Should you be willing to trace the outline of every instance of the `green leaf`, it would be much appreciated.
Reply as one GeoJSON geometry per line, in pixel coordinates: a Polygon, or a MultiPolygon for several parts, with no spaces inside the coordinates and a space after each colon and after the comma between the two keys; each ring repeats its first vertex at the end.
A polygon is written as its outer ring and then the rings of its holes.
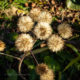
{"type": "Polygon", "coordinates": [[[55,71],[59,71],[60,70],[60,66],[58,62],[53,58],[49,56],[45,56],[44,58],[44,62],[51,68],[55,71]]]}
{"type": "Polygon", "coordinates": [[[63,73],[65,71],[75,63],[80,60],[80,56],[78,56],[78,57],[74,59],[64,68],[63,73]]]}
{"type": "Polygon", "coordinates": [[[80,0],[79,2],[77,1],[75,2],[71,0],[66,0],[67,9],[68,8],[72,10],[80,10],[80,0]]]}
{"type": "Polygon", "coordinates": [[[76,47],[71,44],[66,44],[66,46],[72,49],[76,54],[80,56],[80,55],[76,47]]]}
{"type": "Polygon", "coordinates": [[[18,77],[16,71],[13,69],[9,69],[7,70],[8,80],[17,80],[18,77]]]}
{"type": "MultiPolygon", "coordinates": [[[[30,69],[29,75],[30,73],[29,78],[29,80],[37,80],[36,77],[37,79],[37,75],[34,69],[32,69],[31,71],[30,69]]],[[[38,80],[39,80],[39,79],[38,78],[38,80]]]]}

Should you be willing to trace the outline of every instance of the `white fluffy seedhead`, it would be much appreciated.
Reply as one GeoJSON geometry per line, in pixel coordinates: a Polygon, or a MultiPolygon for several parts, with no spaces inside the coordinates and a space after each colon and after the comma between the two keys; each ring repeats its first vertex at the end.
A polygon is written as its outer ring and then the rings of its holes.
{"type": "Polygon", "coordinates": [[[54,80],[55,75],[54,74],[52,70],[50,68],[47,72],[47,73],[40,75],[40,80],[54,80]]]}
{"type": "Polygon", "coordinates": [[[58,26],[58,31],[61,37],[65,38],[66,39],[70,38],[72,35],[72,29],[70,25],[66,23],[63,23],[58,26]]]}
{"type": "Polygon", "coordinates": [[[30,16],[34,21],[38,21],[38,17],[41,12],[42,11],[38,8],[33,8],[30,12],[30,16]]]}
{"type": "Polygon", "coordinates": [[[50,25],[48,23],[44,22],[41,22],[36,25],[38,26],[35,26],[34,33],[38,39],[45,40],[48,38],[49,38],[49,37],[52,33],[52,29],[50,25]]]}
{"type": "Polygon", "coordinates": [[[62,40],[62,38],[55,34],[53,34],[48,40],[48,45],[49,49],[53,51],[54,52],[56,52],[62,50],[64,46],[64,40],[62,40]]]}
{"type": "Polygon", "coordinates": [[[30,51],[33,47],[34,43],[34,39],[28,34],[23,34],[19,35],[19,36],[16,41],[15,44],[16,48],[20,51],[26,52],[24,51],[30,51]]]}
{"type": "Polygon", "coordinates": [[[32,17],[27,16],[23,16],[19,18],[18,24],[17,24],[20,31],[22,32],[26,32],[30,31],[33,27],[34,23],[31,18],[32,17]]]}
{"type": "Polygon", "coordinates": [[[5,43],[4,42],[0,40],[0,51],[4,51],[5,47],[5,43]]]}
{"type": "Polygon", "coordinates": [[[46,22],[50,24],[52,21],[52,16],[49,12],[45,11],[42,11],[38,17],[38,22],[46,22]]]}

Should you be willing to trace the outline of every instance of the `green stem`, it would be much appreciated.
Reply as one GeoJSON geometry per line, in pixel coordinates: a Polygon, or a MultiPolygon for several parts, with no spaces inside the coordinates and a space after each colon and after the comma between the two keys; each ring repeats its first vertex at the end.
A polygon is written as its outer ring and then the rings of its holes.
{"type": "Polygon", "coordinates": [[[58,80],[61,80],[61,72],[59,72],[59,76],[58,80]]]}

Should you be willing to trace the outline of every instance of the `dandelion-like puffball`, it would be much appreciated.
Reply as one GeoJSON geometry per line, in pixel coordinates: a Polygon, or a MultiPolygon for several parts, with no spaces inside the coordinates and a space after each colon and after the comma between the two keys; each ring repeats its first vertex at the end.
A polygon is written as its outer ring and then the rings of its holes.
{"type": "Polygon", "coordinates": [[[49,49],[53,51],[54,52],[61,51],[59,50],[63,49],[64,45],[64,40],[62,38],[55,34],[53,34],[48,40],[48,45],[49,49]]]}
{"type": "Polygon", "coordinates": [[[41,12],[42,11],[38,8],[33,8],[30,12],[30,16],[34,21],[38,21],[38,17],[41,12]]]}
{"type": "Polygon", "coordinates": [[[15,44],[15,45],[19,51],[21,51],[25,52],[26,51],[30,51],[32,48],[34,44],[34,39],[28,34],[23,34],[19,35],[19,36],[16,41],[15,44]]]}
{"type": "Polygon", "coordinates": [[[0,40],[0,51],[4,51],[5,47],[5,43],[4,42],[0,40]]]}
{"type": "Polygon", "coordinates": [[[40,75],[40,80],[54,80],[54,76],[55,77],[53,72],[50,68],[47,73],[40,75]]]}
{"type": "Polygon", "coordinates": [[[52,21],[52,16],[49,12],[45,11],[43,11],[43,13],[42,11],[38,17],[38,22],[44,22],[51,23],[52,21]]]}
{"type": "Polygon", "coordinates": [[[38,39],[45,40],[52,34],[52,29],[50,25],[48,23],[44,22],[41,22],[36,25],[38,26],[35,26],[34,33],[37,37],[38,39]]]}
{"type": "Polygon", "coordinates": [[[21,18],[20,16],[18,23],[18,27],[21,32],[26,32],[30,31],[33,27],[34,24],[31,18],[32,17],[26,16],[22,16],[21,18]]]}
{"type": "Polygon", "coordinates": [[[65,38],[66,39],[70,38],[72,35],[72,29],[70,25],[66,23],[63,23],[58,26],[58,31],[61,37],[65,38]]]}
{"type": "Polygon", "coordinates": [[[38,75],[42,75],[46,73],[47,73],[48,69],[48,66],[46,64],[42,63],[43,64],[38,64],[36,68],[36,71],[38,75]]]}

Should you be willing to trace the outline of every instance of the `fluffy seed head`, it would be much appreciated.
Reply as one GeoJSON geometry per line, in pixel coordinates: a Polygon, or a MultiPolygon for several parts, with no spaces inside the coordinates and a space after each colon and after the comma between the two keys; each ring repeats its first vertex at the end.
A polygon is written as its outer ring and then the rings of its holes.
{"type": "Polygon", "coordinates": [[[26,32],[30,31],[33,27],[34,24],[31,18],[32,17],[26,16],[22,16],[21,18],[20,16],[18,23],[18,27],[21,32],[26,32]]]}
{"type": "Polygon", "coordinates": [[[34,44],[34,41],[32,37],[28,34],[23,34],[19,35],[19,36],[16,41],[15,44],[15,45],[19,51],[24,51],[22,52],[29,51],[32,49],[32,48],[34,44]]]}
{"type": "Polygon", "coordinates": [[[38,75],[42,75],[46,73],[47,73],[48,69],[48,66],[47,65],[42,63],[43,64],[38,64],[36,68],[36,71],[38,75]]]}
{"type": "Polygon", "coordinates": [[[39,8],[33,8],[30,12],[30,16],[34,21],[38,21],[38,17],[41,12],[39,8]]]}
{"type": "Polygon", "coordinates": [[[48,40],[48,45],[49,49],[50,49],[54,52],[61,51],[59,50],[63,49],[64,45],[64,40],[62,40],[62,38],[55,34],[53,34],[48,40]]]}
{"type": "Polygon", "coordinates": [[[70,38],[72,35],[72,29],[70,25],[66,23],[63,23],[58,26],[58,31],[61,37],[65,38],[66,39],[70,38]]]}
{"type": "Polygon", "coordinates": [[[38,39],[45,40],[52,34],[52,29],[50,25],[48,23],[44,22],[41,22],[36,25],[38,26],[35,26],[34,33],[37,37],[38,39]]]}
{"type": "Polygon", "coordinates": [[[5,43],[4,42],[0,40],[0,51],[4,51],[5,47],[5,43]]]}
{"type": "Polygon", "coordinates": [[[47,73],[40,75],[40,80],[54,80],[54,76],[55,77],[53,72],[50,68],[47,72],[47,73]]]}
{"type": "Polygon", "coordinates": [[[52,21],[52,16],[49,12],[45,11],[43,11],[43,13],[42,11],[38,17],[38,21],[40,22],[44,22],[51,23],[52,21]]]}

